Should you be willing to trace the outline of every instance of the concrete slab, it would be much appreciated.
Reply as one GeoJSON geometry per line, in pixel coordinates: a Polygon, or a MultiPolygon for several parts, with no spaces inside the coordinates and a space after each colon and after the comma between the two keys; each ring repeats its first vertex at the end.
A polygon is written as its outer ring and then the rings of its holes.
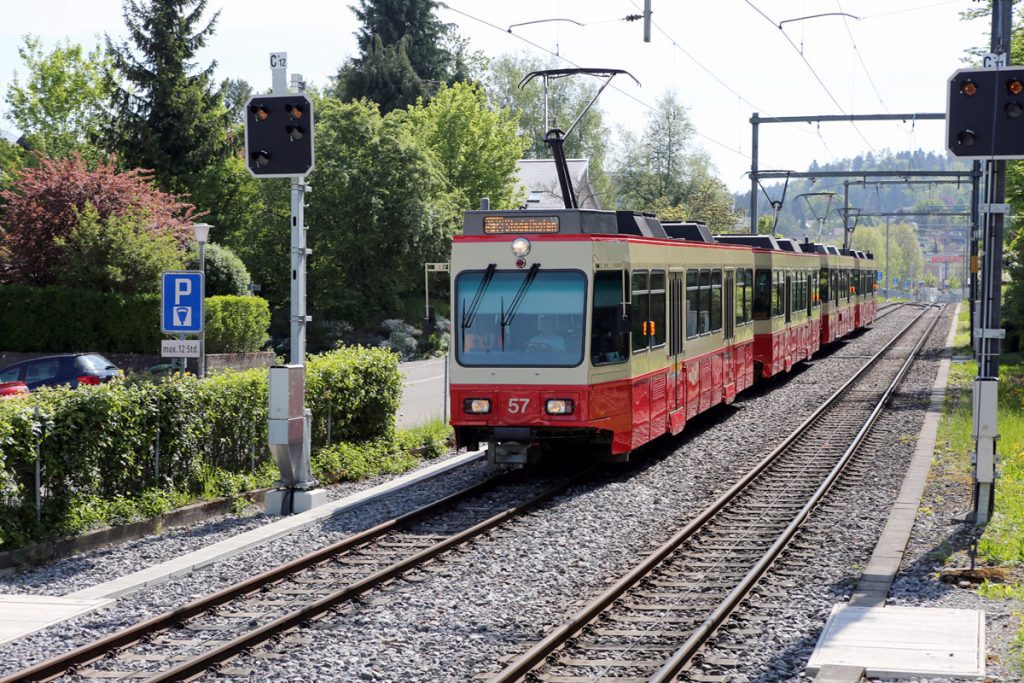
{"type": "Polygon", "coordinates": [[[68,594],[68,598],[91,600],[110,599],[131,594],[149,586],[155,585],[242,552],[247,549],[324,521],[337,514],[411,486],[419,482],[486,457],[486,450],[480,450],[451,458],[420,469],[387,482],[299,514],[292,515],[213,544],[199,550],[121,577],[68,594]]]}
{"type": "Polygon", "coordinates": [[[863,668],[867,677],[888,678],[930,677],[950,677],[977,679],[985,677],[984,611],[909,607],[855,607],[847,605],[835,605],[806,668],[807,675],[815,675],[823,666],[830,665],[863,668]]]}
{"type": "Polygon", "coordinates": [[[105,606],[113,601],[106,599],[96,600],[49,596],[25,595],[10,595],[0,594],[0,614],[4,615],[0,621],[0,645],[22,637],[51,625],[105,606]]]}

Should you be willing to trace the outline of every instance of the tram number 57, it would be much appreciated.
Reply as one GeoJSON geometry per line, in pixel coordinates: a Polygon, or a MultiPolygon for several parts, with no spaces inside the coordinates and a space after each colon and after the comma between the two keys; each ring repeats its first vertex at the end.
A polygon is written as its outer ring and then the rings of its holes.
{"type": "Polygon", "coordinates": [[[508,405],[507,410],[509,414],[523,414],[526,412],[530,399],[528,398],[510,398],[508,401],[508,405]]]}

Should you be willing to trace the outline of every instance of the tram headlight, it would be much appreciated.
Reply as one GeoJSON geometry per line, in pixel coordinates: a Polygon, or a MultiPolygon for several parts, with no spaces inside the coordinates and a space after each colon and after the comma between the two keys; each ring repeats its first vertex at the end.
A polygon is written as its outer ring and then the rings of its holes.
{"type": "Polygon", "coordinates": [[[574,410],[574,402],[570,399],[547,399],[545,408],[547,413],[553,415],[564,415],[573,414],[574,410]]]}
{"type": "Polygon", "coordinates": [[[531,248],[531,244],[529,240],[523,237],[519,237],[513,241],[511,247],[513,254],[517,257],[522,258],[529,254],[531,248]]]}
{"type": "Polygon", "coordinates": [[[472,414],[489,414],[491,411],[491,403],[489,399],[471,398],[463,400],[463,408],[465,413],[472,414]]]}

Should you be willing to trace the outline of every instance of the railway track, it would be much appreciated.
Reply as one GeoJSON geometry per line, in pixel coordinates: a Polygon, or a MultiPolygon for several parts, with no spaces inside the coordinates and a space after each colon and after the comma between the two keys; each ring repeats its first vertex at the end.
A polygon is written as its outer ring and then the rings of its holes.
{"type": "Polygon", "coordinates": [[[501,683],[524,679],[562,683],[581,681],[673,681],[751,591],[845,469],[941,316],[927,317],[932,308],[925,308],[792,434],[724,494],[620,580],[488,680],[501,683]],[[925,329],[909,353],[900,343],[913,327],[925,329]]]}
{"type": "Polygon", "coordinates": [[[402,575],[540,505],[590,476],[595,467],[564,477],[537,494],[538,485],[515,472],[501,474],[452,495],[224,589],[3,678],[0,682],[52,680],[71,675],[78,679],[100,678],[160,681],[183,680],[204,672],[246,649],[254,647],[351,600],[384,583],[402,575]]]}

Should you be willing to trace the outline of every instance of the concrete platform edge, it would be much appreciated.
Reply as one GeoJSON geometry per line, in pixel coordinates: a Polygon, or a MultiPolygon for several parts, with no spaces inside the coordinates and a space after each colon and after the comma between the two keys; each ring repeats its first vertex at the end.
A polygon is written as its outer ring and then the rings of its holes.
{"type": "Polygon", "coordinates": [[[483,459],[486,455],[485,449],[454,457],[415,471],[396,479],[302,513],[283,518],[247,532],[233,536],[196,551],[124,576],[68,594],[67,598],[93,599],[120,598],[232,556],[248,549],[324,521],[333,516],[378,499],[454,469],[483,459]]]}
{"type": "MultiPolygon", "coordinates": [[[[880,607],[884,605],[893,582],[899,570],[902,556],[909,542],[917,512],[929,474],[951,365],[952,352],[961,304],[958,303],[954,310],[942,357],[934,380],[929,403],[919,437],[901,488],[868,565],[873,571],[862,576],[849,601],[849,606],[868,607],[880,607]],[[898,556],[901,560],[893,561],[898,556]]],[[[806,676],[815,675],[815,683],[857,683],[862,680],[863,672],[858,673],[856,667],[836,667],[824,666],[820,669],[809,667],[805,669],[806,676]]],[[[822,645],[823,632],[814,650],[822,645]]]]}

